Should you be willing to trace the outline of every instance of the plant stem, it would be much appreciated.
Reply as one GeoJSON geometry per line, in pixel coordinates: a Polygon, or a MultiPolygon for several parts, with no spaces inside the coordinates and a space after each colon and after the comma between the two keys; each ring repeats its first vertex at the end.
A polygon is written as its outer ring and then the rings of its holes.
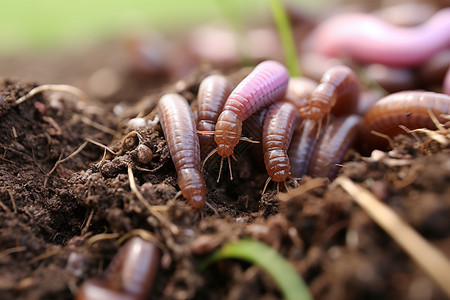
{"type": "Polygon", "coordinates": [[[292,77],[301,76],[301,72],[299,66],[293,35],[288,17],[282,5],[279,0],[269,0],[273,14],[283,46],[285,56],[286,64],[290,74],[292,77]]]}

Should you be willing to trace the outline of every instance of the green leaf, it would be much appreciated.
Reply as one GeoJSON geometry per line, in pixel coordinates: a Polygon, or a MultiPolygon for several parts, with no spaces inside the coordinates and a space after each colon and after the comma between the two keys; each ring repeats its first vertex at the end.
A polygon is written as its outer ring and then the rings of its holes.
{"type": "Polygon", "coordinates": [[[299,300],[301,299],[308,300],[312,299],[307,286],[291,264],[284,259],[278,252],[261,242],[249,239],[244,239],[239,241],[227,244],[213,253],[204,261],[200,267],[201,271],[205,270],[209,265],[219,260],[230,258],[245,260],[258,266],[267,272],[279,286],[286,300],[299,300]]]}

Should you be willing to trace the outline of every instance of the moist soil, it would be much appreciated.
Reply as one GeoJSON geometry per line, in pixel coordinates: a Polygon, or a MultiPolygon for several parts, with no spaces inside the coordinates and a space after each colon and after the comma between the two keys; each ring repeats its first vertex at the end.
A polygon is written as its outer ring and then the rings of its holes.
{"type": "MultiPolygon", "coordinates": [[[[230,181],[227,167],[223,172],[220,183],[216,183],[218,162],[214,157],[205,169],[208,205],[198,212],[190,208],[183,197],[174,198],[179,190],[174,167],[159,123],[149,121],[146,127],[134,130],[128,126],[130,118],[143,115],[150,121],[156,117],[154,109],[159,98],[166,92],[178,92],[194,103],[200,80],[215,70],[201,67],[175,83],[168,80],[143,78],[127,72],[121,72],[122,88],[99,101],[89,96],[86,102],[67,92],[47,91],[36,95],[19,105],[13,103],[35,87],[46,82],[20,78],[1,78],[0,86],[0,299],[73,299],[80,285],[87,279],[100,276],[120,246],[120,237],[139,233],[136,229],[144,230],[156,237],[162,255],[161,264],[149,299],[282,299],[279,289],[271,278],[257,266],[237,260],[216,263],[203,272],[198,271],[199,265],[213,251],[228,242],[250,237],[266,243],[285,257],[303,277],[315,299],[445,299],[443,292],[418,266],[352,199],[339,185],[322,180],[316,188],[279,200],[275,185],[269,185],[268,191],[261,195],[267,175],[263,166],[260,145],[240,146],[238,161],[232,162],[234,179],[230,181]],[[148,203],[159,208],[160,219],[153,215],[129,187],[132,179],[148,203]],[[139,163],[138,144],[145,144],[153,153],[151,161],[145,164],[139,163]],[[118,114],[118,106],[127,109],[118,114]],[[135,179],[130,178],[130,168],[135,179]]],[[[425,149],[424,144],[414,137],[406,135],[395,139],[396,147],[392,151],[368,158],[353,149],[348,153],[339,174],[367,188],[431,243],[448,256],[450,252],[450,150],[433,142],[425,149]]],[[[78,70],[53,66],[55,75],[48,75],[43,81],[57,77],[64,83],[63,69],[71,76],[78,70]]],[[[237,82],[248,70],[226,71],[237,82]]],[[[304,177],[300,185],[317,184],[319,179],[304,177]]]]}

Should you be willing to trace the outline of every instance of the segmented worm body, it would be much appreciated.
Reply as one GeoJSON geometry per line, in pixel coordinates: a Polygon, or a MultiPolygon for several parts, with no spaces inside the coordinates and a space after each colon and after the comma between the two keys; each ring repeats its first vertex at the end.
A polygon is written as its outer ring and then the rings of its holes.
{"type": "Polygon", "coordinates": [[[365,115],[363,124],[364,134],[368,141],[374,144],[384,144],[380,139],[369,133],[375,131],[392,137],[400,133],[406,132],[398,126],[403,125],[409,129],[426,128],[432,129],[436,128],[427,110],[429,109],[440,122],[445,122],[440,114],[450,114],[450,96],[443,94],[431,92],[417,91],[407,91],[391,94],[381,99],[370,108],[365,115]]]}
{"type": "Polygon", "coordinates": [[[333,57],[349,57],[367,63],[378,63],[391,66],[406,67],[418,66],[440,51],[450,47],[450,8],[446,8],[439,11],[426,22],[415,27],[403,27],[395,26],[369,14],[348,14],[336,16],[322,23],[313,33],[310,41],[311,51],[333,57]]]}
{"type": "Polygon", "coordinates": [[[300,125],[301,121],[300,115],[297,108],[290,102],[281,101],[271,105],[266,116],[263,128],[263,138],[262,140],[265,166],[270,179],[278,183],[283,182],[288,178],[291,177],[291,167],[287,153],[292,137],[294,130],[300,125]]]}
{"type": "Polygon", "coordinates": [[[308,98],[312,92],[316,87],[318,83],[311,79],[304,77],[290,77],[285,97],[284,98],[285,101],[289,101],[300,109],[306,106],[308,102],[308,98]]]}
{"type": "Polygon", "coordinates": [[[331,122],[330,126],[327,127],[318,142],[312,156],[308,170],[308,174],[314,177],[327,177],[331,179],[335,177],[338,170],[337,164],[340,164],[345,154],[353,144],[357,135],[361,121],[361,117],[356,115],[350,115],[352,116],[341,117],[331,122]]]}
{"type": "Polygon", "coordinates": [[[289,78],[288,70],[281,64],[275,61],[264,61],[255,67],[255,68],[232,92],[226,102],[223,110],[218,119],[215,129],[215,140],[217,144],[217,153],[224,158],[232,156],[234,148],[241,138],[242,122],[259,109],[281,99],[285,94],[289,78]]]}
{"type": "Polygon", "coordinates": [[[357,77],[353,70],[346,66],[342,65],[338,65],[331,68],[323,75],[319,84],[313,91],[310,96],[306,107],[301,108],[300,111],[302,117],[309,119],[320,121],[331,112],[335,115],[347,115],[356,111],[359,94],[359,82],[357,77]]]}
{"type": "Polygon", "coordinates": [[[168,145],[171,156],[177,172],[177,178],[180,189],[183,195],[191,206],[196,209],[202,208],[205,203],[206,186],[205,181],[201,172],[200,157],[200,149],[198,136],[192,112],[186,100],[178,94],[166,94],[160,100],[158,106],[161,125],[168,145]]]}
{"type": "MultiPolygon", "coordinates": [[[[198,131],[213,132],[218,118],[228,97],[232,90],[232,86],[229,80],[224,75],[211,75],[202,80],[199,88],[197,100],[197,112],[198,116],[197,127],[198,131]]],[[[202,159],[216,147],[213,136],[200,134],[199,137],[202,159]]]]}
{"type": "Polygon", "coordinates": [[[314,150],[318,140],[316,137],[316,132],[312,130],[315,125],[314,120],[307,120],[303,126],[296,129],[292,137],[292,140],[288,150],[288,156],[290,161],[291,167],[291,173],[294,178],[300,178],[307,173],[308,167],[314,150]]]}
{"type": "Polygon", "coordinates": [[[85,282],[81,287],[77,295],[77,300],[110,299],[125,299],[142,300],[147,299],[158,270],[160,262],[160,258],[159,249],[152,243],[144,240],[138,237],[133,237],[123,246],[119,250],[106,270],[102,279],[92,279],[85,282]]]}

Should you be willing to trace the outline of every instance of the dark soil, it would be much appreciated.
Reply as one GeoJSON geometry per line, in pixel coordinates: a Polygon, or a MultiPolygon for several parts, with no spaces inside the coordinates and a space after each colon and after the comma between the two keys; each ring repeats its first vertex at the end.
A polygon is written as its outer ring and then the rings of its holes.
{"type": "MultiPolygon", "coordinates": [[[[163,86],[149,79],[139,78],[121,70],[122,89],[98,102],[84,103],[71,94],[50,91],[40,94],[17,106],[12,103],[38,85],[52,79],[50,75],[38,83],[4,78],[0,82],[0,299],[72,299],[81,283],[86,279],[100,276],[119,247],[118,238],[136,229],[150,231],[161,244],[162,258],[161,265],[150,299],[280,299],[281,295],[275,283],[258,267],[236,260],[215,264],[202,273],[197,271],[202,260],[215,249],[227,242],[249,237],[263,241],[278,251],[291,262],[306,281],[315,299],[445,299],[443,292],[379,226],[336,184],[326,184],[285,201],[278,200],[275,186],[270,186],[268,192],[261,194],[267,175],[262,164],[258,146],[241,148],[238,162],[233,163],[234,180],[230,181],[224,171],[220,184],[216,183],[217,170],[216,161],[206,169],[208,187],[207,200],[211,206],[199,211],[192,210],[182,197],[174,200],[178,189],[175,171],[159,124],[155,123],[137,131],[154,155],[150,163],[143,165],[138,162],[136,152],[137,138],[127,126],[128,120],[136,115],[153,117],[153,109],[162,92],[177,91],[193,102],[200,80],[212,70],[200,69],[176,84],[165,81],[163,86]],[[131,166],[137,185],[149,204],[163,207],[164,222],[154,217],[130,189],[129,166],[131,166]],[[56,163],[77,150],[87,138],[109,147],[119,155],[106,152],[101,146],[90,143],[76,155],[61,163],[56,163]],[[129,110],[123,113],[114,113],[118,103],[129,110]],[[104,130],[94,124],[101,124],[113,131],[104,130]],[[91,237],[104,237],[93,244],[91,237]]],[[[433,143],[430,151],[424,151],[414,138],[406,136],[396,140],[397,148],[381,159],[366,159],[354,150],[349,153],[340,173],[369,189],[429,241],[450,258],[450,151],[433,143]]],[[[231,73],[237,81],[245,71],[231,73]]],[[[316,179],[303,178],[304,184],[316,179]]]]}

